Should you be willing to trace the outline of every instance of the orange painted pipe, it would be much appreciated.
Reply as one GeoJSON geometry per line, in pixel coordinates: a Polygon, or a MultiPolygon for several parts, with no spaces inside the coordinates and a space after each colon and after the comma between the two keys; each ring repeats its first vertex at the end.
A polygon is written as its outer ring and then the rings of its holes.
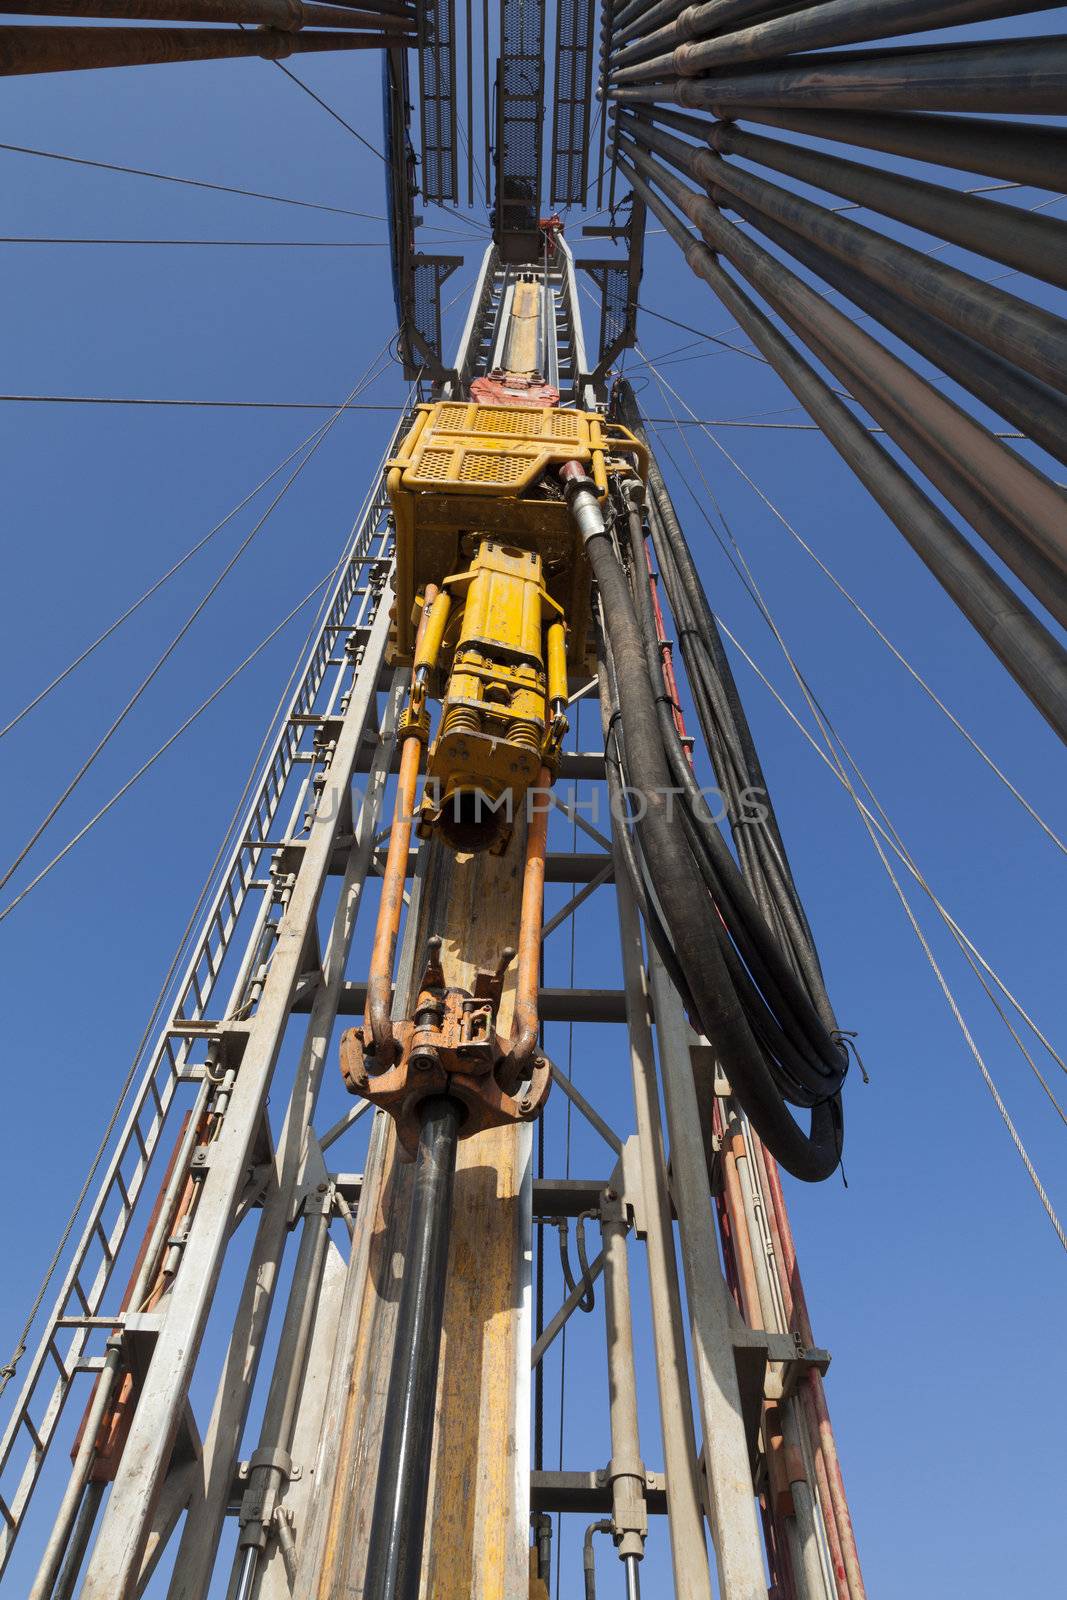
{"type": "MultiPolygon", "coordinates": [[[[401,918],[418,776],[421,762],[422,740],[417,729],[406,730],[403,741],[397,791],[368,978],[365,1025],[369,1028],[377,1070],[385,1071],[395,1063],[397,1049],[391,1018],[394,962],[401,918]]],[[[416,655],[437,593],[437,585],[426,586],[416,642],[416,655]]]]}

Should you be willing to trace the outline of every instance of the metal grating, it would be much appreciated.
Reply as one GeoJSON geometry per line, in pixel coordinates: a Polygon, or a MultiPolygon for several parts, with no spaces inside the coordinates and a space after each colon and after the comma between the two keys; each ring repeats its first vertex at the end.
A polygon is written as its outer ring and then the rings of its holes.
{"type": "MultiPolygon", "coordinates": [[[[441,286],[462,261],[460,257],[416,254],[412,259],[412,294],[411,313],[413,330],[421,342],[439,363],[441,356],[441,286]]],[[[423,364],[426,351],[420,351],[413,356],[416,366],[423,364]]],[[[415,375],[406,371],[406,377],[415,375]]]]}
{"type": "Polygon", "coordinates": [[[551,180],[551,205],[575,205],[584,202],[586,192],[592,85],[594,0],[557,0],[556,21],[556,60],[555,64],[551,180]]]}
{"type": "Polygon", "coordinates": [[[421,189],[427,201],[458,203],[458,170],[456,158],[456,19],[455,0],[420,0],[418,48],[419,58],[422,162],[421,189]]]}
{"type": "Polygon", "coordinates": [[[538,228],[541,189],[544,118],[544,72],[545,10],[543,0],[501,0],[501,53],[497,78],[496,241],[505,260],[536,259],[541,241],[538,228]]]}
{"type": "Polygon", "coordinates": [[[601,304],[600,352],[601,358],[623,340],[627,332],[629,272],[628,264],[606,265],[601,269],[600,280],[602,293],[601,304]]]}

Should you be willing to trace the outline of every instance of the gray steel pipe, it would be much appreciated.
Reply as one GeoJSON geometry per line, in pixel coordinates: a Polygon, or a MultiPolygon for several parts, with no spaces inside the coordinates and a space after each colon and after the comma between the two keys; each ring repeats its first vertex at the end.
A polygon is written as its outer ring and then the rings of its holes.
{"type": "Polygon", "coordinates": [[[113,1335],[108,1341],[103,1365],[98,1374],[92,1401],[83,1421],[79,1443],[61,1502],[53,1523],[45,1550],[29,1595],[29,1600],[52,1600],[55,1586],[69,1544],[77,1531],[96,1448],[98,1435],[107,1413],[122,1369],[122,1343],[120,1335],[113,1335]]]}
{"type": "MultiPolygon", "coordinates": [[[[771,298],[798,332],[812,331],[835,351],[835,360],[880,390],[894,414],[922,432],[1017,529],[1023,544],[1033,544],[1060,570],[1067,570],[1067,503],[1061,489],[995,437],[778,262],[726,223],[720,211],[702,194],[694,194],[671,171],[654,163],[654,179],[715,248],[724,248],[753,282],[757,271],[771,298]]],[[[679,143],[635,124],[634,135],[643,149],[679,143]]]]}
{"type": "Polygon", "coordinates": [[[1067,223],[978,196],[970,196],[938,184],[885,171],[870,166],[742,130],[728,124],[715,123],[706,138],[719,155],[735,155],[871,209],[920,230],[1062,288],[1067,288],[1067,223]]]}
{"type": "MultiPolygon", "coordinates": [[[[1067,739],[1067,657],[1057,641],[884,449],[719,264],[711,248],[694,237],[644,179],[643,172],[656,177],[651,160],[631,146],[621,153],[641,165],[641,173],[627,163],[623,171],[635,190],[674,238],[692,271],[704,280],[756,345],[994,653],[1061,738],[1067,739]]],[[[775,275],[783,273],[779,264],[724,221],[714,243],[771,301],[775,275]]]]}
{"type": "MultiPolygon", "coordinates": [[[[757,224],[762,232],[937,366],[1053,456],[1067,464],[1067,400],[1056,391],[961,334],[943,325],[781,226],[761,217],[757,224]]],[[[754,220],[757,214],[741,202],[737,203],[738,214],[754,220]]]]}
{"type": "Polygon", "coordinates": [[[435,1400],[448,1264],[448,1247],[459,1128],[464,1114],[459,1102],[441,1097],[427,1099],[420,1108],[422,1121],[400,1293],[364,1585],[365,1600],[418,1600],[435,1414],[435,1400]]]}
{"type": "Polygon", "coordinates": [[[723,34],[720,7],[713,1],[688,7],[667,26],[642,36],[617,54],[618,66],[636,60],[685,77],[746,62],[780,58],[802,51],[886,38],[1006,16],[1056,8],[1056,0],[833,0],[723,34]]]}
{"type": "MultiPolygon", "coordinates": [[[[877,391],[864,383],[859,374],[852,372],[848,381],[855,400],[885,426],[886,432],[917,467],[1060,624],[1067,629],[1067,579],[1062,572],[1035,558],[1035,554],[1020,547],[1017,531],[956,469],[951,459],[931,446],[920,431],[910,426],[904,418],[887,411],[877,391]]],[[[807,341],[810,350],[830,370],[834,370],[833,351],[813,337],[807,341]]]]}
{"type": "Polygon", "coordinates": [[[638,141],[665,156],[673,165],[710,191],[717,204],[731,205],[737,199],[792,230],[892,292],[1067,394],[1067,321],[859,223],[831,211],[701,149],[646,124],[629,123],[638,141]]]}
{"type": "MultiPolygon", "coordinates": [[[[642,1560],[647,1524],[644,1489],[645,1472],[640,1449],[636,1378],[627,1240],[628,1229],[622,1201],[614,1191],[614,1198],[602,1205],[600,1223],[604,1249],[604,1301],[611,1449],[612,1530],[620,1560],[642,1560]]],[[[621,1172],[618,1168],[614,1182],[621,1184],[621,1172]]]]}
{"type": "Polygon", "coordinates": [[[261,1551],[266,1548],[279,1496],[289,1478],[278,1453],[287,1456],[292,1443],[329,1242],[330,1200],[321,1199],[318,1210],[305,1218],[279,1343],[278,1353],[261,1425],[259,1447],[251,1459],[247,1487],[241,1504],[238,1544],[234,1559],[235,1569],[240,1569],[238,1597],[251,1592],[261,1551]]]}
{"type": "MultiPolygon", "coordinates": [[[[1052,455],[1067,465],[1067,401],[1053,389],[982,347],[977,342],[940,323],[794,233],[735,200],[737,212],[755,222],[765,234],[944,371],[1052,455]]],[[[685,127],[683,131],[710,130],[723,126],[655,108],[651,114],[656,122],[685,127]]],[[[642,122],[649,113],[641,112],[642,122]]]]}
{"type": "Polygon", "coordinates": [[[653,85],[638,80],[641,69],[625,69],[609,78],[609,96],[626,103],[666,101],[729,116],[735,107],[784,106],[790,109],[826,109],[1015,112],[1026,114],[1063,114],[1067,107],[1067,38],[1058,36],[1020,41],[997,41],[985,45],[877,51],[797,58],[786,65],[698,80],[674,76],[653,85]]]}
{"type": "Polygon", "coordinates": [[[408,36],[341,32],[290,33],[272,28],[247,32],[216,28],[92,27],[11,24],[0,27],[0,76],[158,64],[185,61],[261,56],[271,60],[302,52],[381,47],[405,43],[408,36]]]}
{"type": "MultiPolygon", "coordinates": [[[[876,382],[893,408],[911,426],[921,426],[968,478],[1016,526],[1023,541],[1036,544],[1046,559],[1067,571],[1067,500],[1060,488],[916,374],[857,325],[774,261],[779,300],[788,298],[792,325],[811,328],[835,350],[835,354],[867,381],[876,382]]],[[[679,184],[680,207],[712,244],[716,233],[724,229],[732,241],[737,230],[731,230],[718,209],[704,194],[698,195],[679,184]]],[[[651,128],[629,124],[641,148],[665,150],[671,158],[676,150],[687,164],[691,148],[651,128]]],[[[669,183],[678,183],[667,169],[656,168],[669,183]]],[[[756,206],[757,224],[763,212],[756,206]]]]}
{"type": "Polygon", "coordinates": [[[733,117],[780,128],[811,137],[863,147],[941,166],[1061,192],[1067,189],[1067,129],[973,117],[934,116],[888,112],[884,114],[845,111],[823,112],[764,107],[733,108],[733,117]]]}
{"type": "MultiPolygon", "coordinates": [[[[649,30],[670,22],[689,7],[686,0],[657,0],[643,11],[635,13],[633,5],[625,8],[625,14],[621,11],[612,31],[616,42],[621,45],[632,38],[647,36],[649,30]]],[[[700,9],[715,13],[715,27],[722,27],[754,17],[773,15],[785,10],[807,9],[813,0],[786,0],[785,5],[776,5],[773,0],[708,0],[708,4],[700,9]]],[[[823,0],[814,0],[819,5],[823,0]]]]}

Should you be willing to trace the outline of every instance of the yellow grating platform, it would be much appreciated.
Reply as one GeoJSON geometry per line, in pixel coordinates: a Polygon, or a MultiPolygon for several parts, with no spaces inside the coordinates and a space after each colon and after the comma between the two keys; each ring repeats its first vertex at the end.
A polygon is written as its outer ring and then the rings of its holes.
{"type": "Polygon", "coordinates": [[[602,496],[606,491],[605,455],[621,447],[626,454],[634,450],[633,440],[603,422],[599,415],[550,407],[508,407],[445,402],[420,407],[419,417],[392,465],[400,469],[402,487],[423,492],[429,490],[491,493],[506,490],[520,493],[537,481],[548,468],[575,458],[587,467],[602,496]]]}

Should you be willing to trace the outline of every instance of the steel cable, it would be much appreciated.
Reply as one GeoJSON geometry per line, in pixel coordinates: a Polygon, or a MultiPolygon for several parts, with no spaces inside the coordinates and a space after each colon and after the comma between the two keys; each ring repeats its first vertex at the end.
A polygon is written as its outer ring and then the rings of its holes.
{"type": "MultiPolygon", "coordinates": [[[[320,447],[345,409],[343,405],[312,436],[313,442],[266,509],[170,641],[117,715],[0,878],[0,889],[6,885],[137,703],[230,573],[257,536],[274,510],[320,447]]],[[[351,392],[349,401],[375,380],[376,372],[360,379],[351,392]]],[[[384,345],[370,365],[375,368],[388,346],[384,345]]]]}

